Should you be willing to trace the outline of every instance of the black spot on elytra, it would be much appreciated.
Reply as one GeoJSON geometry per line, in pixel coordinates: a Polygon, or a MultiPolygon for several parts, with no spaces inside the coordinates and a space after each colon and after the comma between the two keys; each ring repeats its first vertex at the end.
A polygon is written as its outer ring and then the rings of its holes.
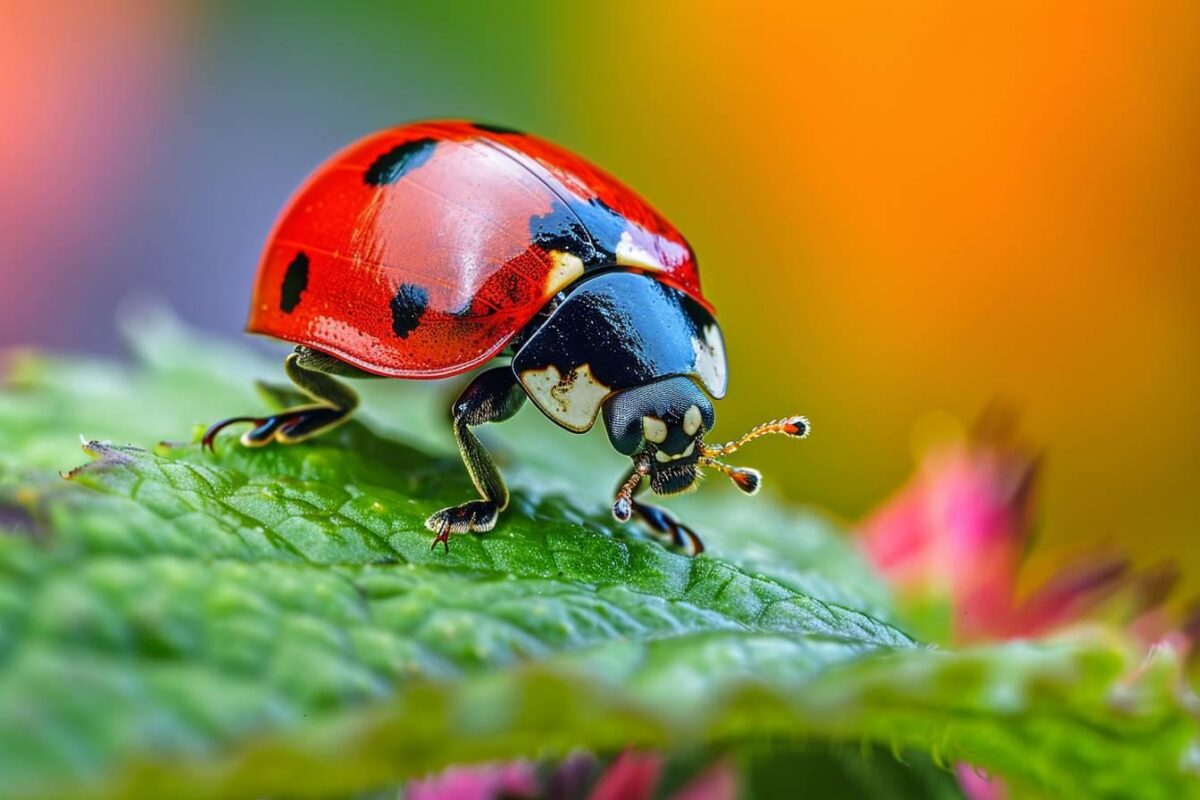
{"type": "Polygon", "coordinates": [[[299,252],[288,266],[282,285],[280,307],[283,312],[290,313],[295,309],[308,285],[309,260],[304,252],[299,252]]]}
{"type": "Polygon", "coordinates": [[[405,339],[419,325],[428,303],[428,293],[424,288],[413,284],[404,283],[400,285],[390,303],[393,325],[393,330],[398,337],[405,339]]]}
{"type": "Polygon", "coordinates": [[[376,158],[363,175],[367,184],[375,186],[390,184],[401,178],[410,171],[426,163],[437,146],[437,141],[430,138],[422,138],[397,146],[376,158]]]}
{"type": "Polygon", "coordinates": [[[588,201],[573,199],[567,203],[555,200],[548,214],[530,218],[530,232],[533,244],[545,251],[559,250],[579,257],[587,268],[610,266],[616,262],[615,250],[622,234],[627,229],[627,220],[596,197],[588,201]]]}
{"type": "Polygon", "coordinates": [[[474,122],[471,126],[477,129],[486,132],[503,135],[524,135],[523,132],[513,128],[481,122],[474,122]]]}

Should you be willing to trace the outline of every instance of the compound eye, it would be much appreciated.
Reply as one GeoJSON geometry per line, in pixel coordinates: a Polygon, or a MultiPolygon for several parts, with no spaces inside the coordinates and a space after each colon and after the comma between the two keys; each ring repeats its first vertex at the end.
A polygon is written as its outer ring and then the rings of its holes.
{"type": "Polygon", "coordinates": [[[648,442],[657,443],[661,443],[665,441],[668,435],[668,430],[666,424],[660,419],[650,416],[644,416],[642,420],[644,437],[648,442]]]}
{"type": "Polygon", "coordinates": [[[689,436],[693,436],[700,428],[703,421],[700,409],[697,405],[691,405],[685,413],[683,420],[683,430],[689,436]]]}

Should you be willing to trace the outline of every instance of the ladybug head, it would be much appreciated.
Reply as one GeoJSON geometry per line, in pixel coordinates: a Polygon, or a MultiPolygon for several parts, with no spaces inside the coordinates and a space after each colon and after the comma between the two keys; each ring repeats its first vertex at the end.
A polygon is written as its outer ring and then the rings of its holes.
{"type": "Polygon", "coordinates": [[[748,442],[763,435],[777,433],[803,439],[809,432],[807,418],[796,416],[758,426],[737,440],[716,447],[705,444],[702,437],[714,426],[715,414],[709,397],[688,377],[674,376],[616,393],[606,400],[603,407],[604,419],[610,441],[616,450],[634,458],[635,473],[619,491],[613,509],[618,520],[628,520],[632,493],[643,476],[649,476],[651,489],[658,494],[672,494],[692,490],[697,486],[701,468],[710,468],[725,474],[746,494],[755,494],[762,479],[756,470],[731,466],[718,461],[719,457],[731,454],[748,442]]]}
{"type": "Polygon", "coordinates": [[[609,440],[617,451],[633,457],[649,476],[652,490],[659,494],[673,494],[694,489],[699,476],[699,462],[703,449],[702,437],[713,425],[715,417],[712,402],[689,377],[675,376],[619,392],[610,397],[602,407],[609,440]]]}

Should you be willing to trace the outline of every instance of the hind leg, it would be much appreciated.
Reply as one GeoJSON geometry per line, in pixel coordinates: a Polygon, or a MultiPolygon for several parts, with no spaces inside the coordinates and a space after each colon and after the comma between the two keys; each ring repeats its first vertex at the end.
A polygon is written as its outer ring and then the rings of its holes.
{"type": "Polygon", "coordinates": [[[287,409],[272,415],[261,417],[246,416],[229,418],[213,425],[207,430],[202,440],[203,446],[213,450],[216,435],[227,426],[238,423],[250,423],[254,426],[240,437],[243,446],[260,447],[274,441],[284,444],[293,444],[332,429],[349,418],[359,403],[356,393],[332,376],[336,374],[352,376],[367,375],[334,358],[303,347],[297,347],[285,360],[284,369],[291,382],[314,402],[287,409]]]}

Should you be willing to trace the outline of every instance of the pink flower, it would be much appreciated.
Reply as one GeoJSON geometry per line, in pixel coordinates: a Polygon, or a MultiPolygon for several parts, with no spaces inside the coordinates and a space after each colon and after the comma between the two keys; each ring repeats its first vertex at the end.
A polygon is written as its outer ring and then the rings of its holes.
{"type": "Polygon", "coordinates": [[[1039,459],[1030,449],[1014,441],[1011,416],[995,411],[988,413],[971,439],[951,442],[929,452],[907,484],[875,510],[861,525],[863,550],[875,566],[892,582],[903,603],[911,608],[946,607],[952,615],[948,639],[958,643],[1036,636],[1077,620],[1133,578],[1126,558],[1092,557],[1066,567],[1026,598],[1019,598],[1016,590],[1021,564],[1031,542],[1034,498],[1039,459]]]}
{"type": "Polygon", "coordinates": [[[971,800],[1006,800],[1008,793],[1002,781],[990,777],[976,769],[964,764],[958,764],[955,768],[955,774],[959,784],[965,796],[971,800]]]}
{"type": "Polygon", "coordinates": [[[406,795],[410,800],[498,800],[502,798],[540,797],[535,766],[530,762],[516,761],[503,763],[464,767],[452,767],[439,774],[408,783],[406,795]]]}
{"type": "MultiPolygon", "coordinates": [[[[620,755],[602,776],[587,800],[651,800],[655,795],[663,765],[662,755],[655,753],[638,753],[631,750],[620,755]]],[[[669,800],[735,800],[739,795],[739,784],[736,770],[731,761],[721,760],[712,764],[686,784],[670,795],[669,800]]]]}
{"type": "Polygon", "coordinates": [[[651,800],[658,783],[663,763],[661,755],[650,753],[640,753],[630,750],[621,754],[601,777],[588,797],[588,800],[651,800]]]}
{"type": "MultiPolygon", "coordinates": [[[[583,753],[567,758],[547,770],[540,770],[533,763],[522,761],[467,767],[453,767],[437,775],[408,783],[405,796],[413,800],[497,800],[513,798],[554,798],[562,800],[649,800],[656,796],[663,767],[663,755],[653,752],[639,752],[631,749],[621,753],[603,770],[592,756],[583,753]]],[[[669,800],[735,800],[739,795],[738,775],[734,766],[729,760],[720,760],[710,765],[671,795],[669,800]]]]}
{"type": "MultiPolygon", "coordinates": [[[[1034,492],[1039,457],[1013,439],[1013,416],[993,408],[970,439],[945,444],[926,455],[913,478],[862,522],[862,550],[892,585],[917,622],[932,609],[949,610],[951,623],[945,637],[956,643],[1035,637],[1107,611],[1144,646],[1169,646],[1186,655],[1200,631],[1200,610],[1193,610],[1182,625],[1161,607],[1177,581],[1178,569],[1168,563],[1136,573],[1126,558],[1096,555],[1065,565],[1024,599],[1016,594],[1019,571],[1031,541],[1034,492]]],[[[973,800],[1002,800],[1008,795],[1003,783],[961,763],[955,771],[964,793],[973,800]]]]}

